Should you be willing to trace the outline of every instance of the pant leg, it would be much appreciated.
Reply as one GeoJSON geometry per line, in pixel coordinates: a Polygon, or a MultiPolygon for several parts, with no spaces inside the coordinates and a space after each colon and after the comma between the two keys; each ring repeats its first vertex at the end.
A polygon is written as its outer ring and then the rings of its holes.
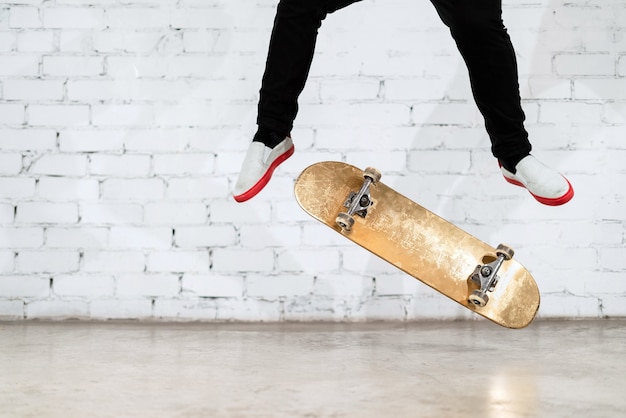
{"type": "Polygon", "coordinates": [[[523,125],[525,118],[521,105],[517,65],[514,49],[502,19],[501,0],[431,0],[442,20],[448,27],[468,68],[473,94],[477,105],[485,120],[485,127],[490,137],[494,156],[502,160],[508,160],[529,153],[531,149],[528,134],[523,125]]]}
{"type": "Polygon", "coordinates": [[[322,22],[328,14],[361,0],[281,0],[278,5],[270,42],[266,65],[261,87],[257,121],[258,125],[284,135],[291,131],[298,109],[297,100],[305,85],[309,72],[314,52],[318,31],[322,22]]]}

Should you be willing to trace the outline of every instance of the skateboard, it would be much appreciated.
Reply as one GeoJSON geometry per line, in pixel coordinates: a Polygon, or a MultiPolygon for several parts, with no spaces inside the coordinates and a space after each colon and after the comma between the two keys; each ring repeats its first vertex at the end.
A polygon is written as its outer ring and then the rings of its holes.
{"type": "Polygon", "coordinates": [[[395,191],[381,182],[381,173],[373,168],[360,169],[342,162],[329,161],[312,164],[300,174],[295,183],[295,198],[305,212],[357,244],[468,309],[504,327],[517,329],[526,327],[535,318],[540,302],[539,290],[531,274],[513,258],[515,252],[509,246],[501,244],[494,248],[395,191]]]}

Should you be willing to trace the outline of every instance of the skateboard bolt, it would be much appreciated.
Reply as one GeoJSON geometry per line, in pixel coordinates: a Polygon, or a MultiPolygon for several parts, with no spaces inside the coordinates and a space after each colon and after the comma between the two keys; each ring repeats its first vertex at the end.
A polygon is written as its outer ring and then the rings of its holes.
{"type": "Polygon", "coordinates": [[[370,203],[370,201],[368,197],[366,196],[362,196],[360,200],[360,203],[361,207],[368,207],[370,203]]]}
{"type": "Polygon", "coordinates": [[[488,266],[484,266],[481,270],[481,275],[484,277],[488,277],[490,276],[492,272],[492,268],[488,266]]]}

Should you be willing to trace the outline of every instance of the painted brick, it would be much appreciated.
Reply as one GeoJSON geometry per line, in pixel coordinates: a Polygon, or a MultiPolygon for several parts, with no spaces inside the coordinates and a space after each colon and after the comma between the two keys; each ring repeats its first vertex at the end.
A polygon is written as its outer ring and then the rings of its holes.
{"type": "Polygon", "coordinates": [[[29,172],[33,174],[41,174],[57,176],[84,176],[87,171],[87,157],[82,155],[62,154],[52,154],[50,155],[43,155],[32,162],[29,168],[29,172]]]}
{"type": "Polygon", "coordinates": [[[192,226],[177,226],[175,229],[174,238],[176,247],[185,248],[193,248],[228,247],[236,244],[238,237],[237,232],[233,225],[221,225],[201,226],[196,225],[192,226]]]}
{"type": "Polygon", "coordinates": [[[206,222],[207,218],[207,210],[206,205],[199,203],[162,203],[157,203],[145,204],[145,222],[151,225],[178,225],[201,224],[206,222]]]}
{"type": "Polygon", "coordinates": [[[559,75],[598,76],[610,76],[615,75],[615,58],[610,54],[575,54],[559,55],[555,55],[554,62],[555,72],[559,75]]]}
{"type": "Polygon", "coordinates": [[[610,295],[612,296],[605,297],[601,299],[602,309],[602,315],[611,318],[623,318],[626,314],[626,309],[624,308],[626,305],[626,296],[622,295],[610,295]]]}
{"type": "Polygon", "coordinates": [[[283,275],[281,276],[266,276],[262,277],[254,276],[248,277],[246,281],[246,292],[249,297],[258,297],[271,300],[281,297],[286,297],[300,295],[307,295],[311,293],[313,289],[313,277],[299,276],[283,275]]]}
{"type": "Polygon", "coordinates": [[[81,202],[80,208],[81,223],[92,224],[117,224],[121,225],[139,223],[143,220],[143,209],[140,204],[120,203],[106,203],[102,202],[96,203],[81,202]]]}
{"type": "Polygon", "coordinates": [[[7,80],[3,82],[3,94],[5,99],[31,101],[62,101],[64,94],[62,81],[56,80],[7,80]]]}
{"type": "Polygon", "coordinates": [[[38,28],[42,27],[42,21],[40,11],[37,7],[27,6],[14,6],[9,9],[9,28],[38,28]]]}
{"type": "Polygon", "coordinates": [[[52,250],[43,251],[31,250],[23,250],[17,253],[16,264],[16,271],[22,273],[33,273],[37,274],[44,273],[66,273],[78,271],[80,258],[78,251],[52,250]]]}
{"type": "Polygon", "coordinates": [[[184,151],[189,142],[189,130],[182,128],[175,129],[160,129],[156,130],[134,129],[130,132],[124,132],[124,147],[127,151],[132,152],[161,153],[167,153],[184,151]]]}
{"type": "Polygon", "coordinates": [[[216,302],[212,300],[208,301],[203,300],[169,299],[160,298],[155,301],[153,309],[155,318],[170,321],[174,321],[178,320],[183,321],[195,320],[208,321],[215,321],[217,318],[217,309],[216,302]]]}
{"type": "Polygon", "coordinates": [[[44,232],[43,228],[36,228],[22,227],[18,228],[14,227],[10,228],[4,228],[0,229],[0,248],[12,249],[29,248],[37,248],[42,246],[44,242],[44,232]]]}
{"type": "Polygon", "coordinates": [[[201,250],[200,251],[190,250],[180,250],[178,251],[156,251],[148,253],[146,268],[148,272],[176,272],[181,273],[185,272],[202,273],[207,273],[210,268],[209,252],[201,250]]]}
{"type": "Polygon", "coordinates": [[[10,52],[14,50],[17,37],[17,33],[3,32],[0,36],[0,52],[4,53],[5,52],[10,52]]]}
{"type": "Polygon", "coordinates": [[[24,318],[24,302],[17,300],[8,300],[6,301],[0,300],[0,317],[4,320],[18,320],[24,318]]]}
{"type": "Polygon", "coordinates": [[[9,224],[13,222],[14,220],[15,207],[13,205],[7,204],[0,204],[0,223],[5,224],[9,224]]]}
{"type": "Polygon", "coordinates": [[[102,275],[96,274],[92,275],[84,274],[75,274],[71,275],[55,275],[53,279],[53,293],[58,296],[81,297],[90,297],[97,298],[114,296],[115,288],[115,277],[108,275],[102,275]]]}
{"type": "Polygon", "coordinates": [[[540,122],[545,123],[568,124],[598,124],[602,119],[602,105],[595,103],[562,103],[548,102],[540,104],[540,122]]]}
{"type": "Polygon", "coordinates": [[[133,28],[127,27],[114,30],[113,29],[100,32],[93,33],[93,46],[96,51],[103,53],[121,53],[125,52],[132,53],[148,53],[153,50],[157,46],[162,35],[158,32],[134,32],[133,28]]]}
{"type": "Polygon", "coordinates": [[[266,223],[270,221],[271,215],[271,209],[269,204],[265,202],[256,202],[251,200],[242,204],[237,204],[234,200],[226,202],[217,200],[209,206],[209,218],[211,222],[220,223],[266,223]]]}
{"type": "Polygon", "coordinates": [[[166,194],[169,199],[213,199],[226,197],[230,191],[228,185],[228,179],[224,178],[215,177],[211,175],[205,175],[205,177],[199,178],[173,178],[168,180],[166,194]]]}
{"type": "Polygon", "coordinates": [[[60,32],[58,43],[58,51],[62,53],[82,53],[91,50],[92,37],[89,31],[77,29],[78,30],[67,29],[60,32]]]}
{"type": "MultiPolygon", "coordinates": [[[[59,131],[59,149],[63,152],[122,152],[124,148],[124,136],[126,135],[123,131],[93,130],[75,130],[66,128],[59,131]]],[[[101,159],[105,161],[112,156],[106,154],[100,155],[91,155],[92,161],[96,161],[96,166],[101,159]]],[[[117,167],[117,170],[128,170],[128,168],[121,167],[117,167]]]]}
{"type": "Polygon", "coordinates": [[[33,178],[15,177],[4,177],[0,179],[0,198],[17,199],[31,197],[35,195],[35,182],[33,178]]]}
{"type": "Polygon", "coordinates": [[[22,156],[19,154],[9,153],[0,154],[0,175],[15,175],[22,171],[22,156]]]}
{"type": "Polygon", "coordinates": [[[600,317],[600,302],[598,298],[594,297],[585,297],[577,296],[565,293],[558,293],[554,294],[542,294],[542,305],[538,314],[538,318],[548,318],[571,319],[583,317],[588,318],[596,318],[600,317]]]}
{"type": "Polygon", "coordinates": [[[68,228],[54,227],[46,228],[45,235],[45,246],[48,248],[77,248],[81,249],[88,248],[93,249],[106,248],[109,243],[109,229],[100,227],[88,227],[82,226],[68,228]]]}
{"type": "Polygon", "coordinates": [[[69,201],[96,200],[99,196],[99,185],[97,180],[93,179],[55,178],[57,177],[44,177],[39,180],[37,195],[41,198],[53,201],[69,201]]]}
{"type": "Polygon", "coordinates": [[[195,153],[191,154],[162,154],[154,157],[154,174],[176,175],[180,176],[185,175],[204,175],[211,174],[214,169],[215,154],[206,154],[195,153]]]}
{"type": "Polygon", "coordinates": [[[54,41],[54,33],[51,31],[37,31],[35,32],[25,32],[18,35],[17,42],[17,50],[20,52],[51,52],[55,50],[54,41]]]}
{"type": "Polygon", "coordinates": [[[24,202],[17,205],[16,214],[16,222],[27,224],[32,223],[40,224],[44,223],[55,224],[73,224],[77,223],[79,219],[78,212],[78,207],[76,203],[70,203],[30,202],[24,202]]]}
{"type": "Polygon", "coordinates": [[[165,249],[172,247],[172,237],[173,233],[171,228],[165,227],[125,227],[118,226],[110,228],[110,248],[121,249],[145,248],[150,249],[165,249]]]}
{"type": "Polygon", "coordinates": [[[107,104],[105,105],[93,105],[91,108],[91,121],[94,126],[106,127],[115,126],[113,127],[126,126],[126,127],[151,125],[154,121],[154,110],[152,106],[135,104],[121,105],[113,105],[107,104]]]}
{"type": "Polygon", "coordinates": [[[89,158],[89,171],[92,175],[130,178],[145,177],[149,176],[151,168],[151,161],[150,156],[144,155],[91,155],[89,158]]]}
{"type": "Polygon", "coordinates": [[[25,308],[26,318],[29,319],[85,319],[89,317],[89,306],[87,302],[79,301],[49,300],[41,300],[28,303],[25,308]]]}
{"type": "Polygon", "coordinates": [[[44,27],[54,29],[105,29],[104,17],[105,13],[103,9],[99,8],[89,8],[81,7],[69,8],[61,6],[54,8],[45,8],[42,10],[43,14],[43,21],[44,27]]]}
{"type": "Polygon", "coordinates": [[[382,275],[376,277],[376,294],[383,296],[415,295],[424,285],[409,275],[403,274],[392,274],[390,275],[382,275]]]}
{"type": "Polygon", "coordinates": [[[24,121],[25,117],[25,107],[20,104],[0,104],[0,124],[13,125],[22,125],[24,121]]]}
{"type": "Polygon", "coordinates": [[[469,310],[445,297],[438,294],[424,294],[411,299],[406,308],[406,318],[409,320],[421,320],[435,318],[442,320],[459,320],[478,319],[469,310]]]}
{"type": "Polygon", "coordinates": [[[92,56],[79,57],[69,56],[43,56],[42,71],[44,75],[49,76],[80,77],[78,76],[91,76],[95,77],[104,73],[104,60],[102,57],[92,56]]]}
{"type": "Polygon", "coordinates": [[[0,76],[11,76],[15,75],[28,76],[35,76],[39,75],[39,58],[31,56],[5,56],[0,56],[0,76]]]}
{"type": "Polygon", "coordinates": [[[161,274],[154,275],[150,274],[141,274],[137,275],[119,275],[116,279],[116,294],[120,297],[124,298],[131,297],[139,297],[143,296],[150,297],[173,297],[179,294],[180,288],[179,277],[175,275],[161,274]]]}
{"type": "Polygon", "coordinates": [[[46,278],[35,276],[23,276],[0,276],[0,297],[21,298],[46,297],[50,294],[50,280],[46,278]]]}
{"type": "Polygon", "coordinates": [[[366,296],[373,293],[374,289],[374,280],[370,277],[358,275],[340,274],[342,275],[328,274],[321,274],[315,278],[313,294],[320,296],[327,296],[331,297],[357,295],[366,296]]]}
{"type": "Polygon", "coordinates": [[[46,151],[53,150],[56,146],[56,131],[54,130],[43,128],[45,129],[0,129],[0,141],[3,151],[46,151]]]}
{"type": "Polygon", "coordinates": [[[87,249],[84,253],[82,263],[81,270],[90,273],[114,273],[137,272],[143,272],[145,269],[145,254],[141,251],[134,250],[118,251],[94,250],[87,249]]]}
{"type": "Polygon", "coordinates": [[[192,274],[184,274],[182,281],[182,291],[199,297],[224,298],[240,298],[244,295],[245,283],[243,277],[235,276],[206,275],[192,274]]]}
{"type": "Polygon", "coordinates": [[[134,7],[130,8],[118,7],[107,8],[106,21],[107,27],[114,28],[125,28],[129,27],[145,29],[156,28],[164,28],[168,26],[170,22],[170,17],[166,8],[150,8],[134,7]]]}
{"type": "Polygon", "coordinates": [[[351,319],[356,320],[400,320],[405,318],[407,313],[405,300],[401,298],[381,298],[379,299],[369,299],[358,305],[351,313],[351,319]]]}
{"type": "Polygon", "coordinates": [[[333,249],[315,248],[317,249],[303,250],[294,249],[287,251],[283,250],[279,252],[277,260],[278,266],[282,271],[289,272],[315,273],[328,272],[334,272],[340,269],[340,253],[337,249],[333,249]]]}
{"type": "Polygon", "coordinates": [[[94,300],[89,303],[89,314],[91,318],[98,319],[123,319],[146,318],[152,317],[152,302],[149,300],[121,300],[112,298],[108,299],[94,300]]]}
{"type": "Polygon", "coordinates": [[[241,245],[250,248],[269,248],[273,247],[284,248],[295,248],[301,241],[300,227],[286,226],[249,225],[242,225],[240,232],[240,239],[241,245]]]}
{"type": "Polygon", "coordinates": [[[163,180],[150,178],[144,179],[120,179],[110,178],[102,182],[102,195],[103,199],[120,200],[124,201],[131,200],[160,199],[163,198],[165,191],[165,185],[163,180]]]}
{"type": "Polygon", "coordinates": [[[217,272],[222,273],[232,273],[263,272],[268,273],[274,270],[274,255],[273,251],[267,249],[259,250],[237,249],[218,249],[213,250],[213,260],[212,269],[217,272]]]}
{"type": "Polygon", "coordinates": [[[89,124],[89,107],[85,105],[30,105],[29,112],[28,124],[32,126],[85,126],[89,124]]]}
{"type": "Polygon", "coordinates": [[[16,253],[11,250],[0,251],[0,273],[12,273],[15,271],[16,259],[16,253]]]}

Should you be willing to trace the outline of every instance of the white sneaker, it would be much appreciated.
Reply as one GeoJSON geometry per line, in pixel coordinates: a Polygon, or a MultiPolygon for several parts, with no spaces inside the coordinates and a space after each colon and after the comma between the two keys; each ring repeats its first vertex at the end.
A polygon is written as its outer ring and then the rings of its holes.
{"type": "Polygon", "coordinates": [[[570,201],[574,195],[574,190],[570,183],[564,176],[540,162],[531,155],[529,155],[521,160],[515,167],[516,173],[512,173],[501,166],[501,170],[507,182],[527,189],[536,200],[545,205],[554,206],[562,205],[570,201]]]}
{"type": "Polygon", "coordinates": [[[255,196],[265,187],[271,178],[273,172],[277,167],[294,153],[294,146],[291,137],[287,136],[285,139],[272,149],[259,142],[252,142],[244,159],[240,173],[233,192],[234,198],[237,202],[243,202],[248,200],[255,196]]]}

